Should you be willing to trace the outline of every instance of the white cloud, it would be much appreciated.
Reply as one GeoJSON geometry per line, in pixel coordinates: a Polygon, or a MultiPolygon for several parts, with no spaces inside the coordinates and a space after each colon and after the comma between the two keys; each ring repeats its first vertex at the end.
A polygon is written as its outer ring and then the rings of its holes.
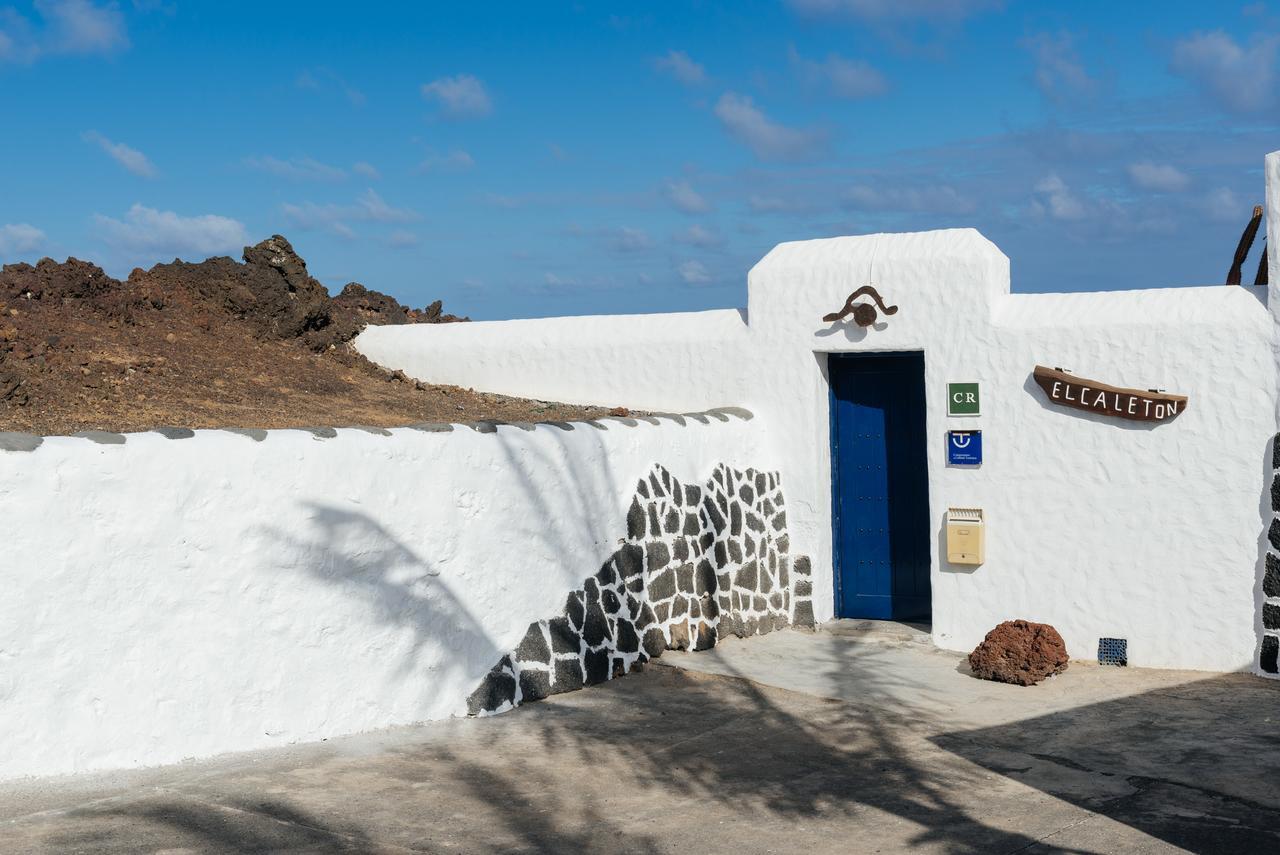
{"type": "Polygon", "coordinates": [[[671,50],[664,56],[655,58],[653,62],[655,68],[660,71],[669,74],[683,84],[693,86],[705,83],[707,78],[703,66],[694,61],[683,51],[671,50]]]}
{"type": "Polygon", "coordinates": [[[972,199],[962,195],[953,187],[946,185],[931,186],[922,188],[898,187],[879,189],[859,184],[850,189],[845,197],[845,203],[849,207],[865,210],[898,212],[919,212],[961,214],[973,212],[977,207],[972,199]]]}
{"type": "Polygon", "coordinates": [[[607,242],[609,248],[617,252],[628,253],[646,251],[654,246],[652,238],[643,230],[627,227],[622,227],[609,233],[607,242]]]}
{"type": "Polygon", "coordinates": [[[1034,56],[1036,63],[1034,78],[1037,86],[1046,97],[1052,100],[1059,101],[1078,96],[1087,96],[1096,90],[1098,82],[1088,74],[1074,49],[1073,38],[1068,32],[1055,35],[1042,33],[1022,39],[1020,44],[1034,56]]]}
{"type": "Polygon", "coordinates": [[[389,205],[372,189],[368,189],[357,201],[356,205],[362,216],[358,218],[375,222],[390,223],[412,222],[421,219],[420,215],[410,209],[396,208],[389,205]]]}
{"type": "Polygon", "coordinates": [[[11,34],[0,28],[0,61],[18,61],[19,52],[19,48],[12,34],[11,34]]]}
{"type": "Polygon", "coordinates": [[[1225,187],[1219,187],[1207,193],[1203,201],[1203,207],[1206,214],[1212,219],[1224,222],[1238,222],[1242,224],[1248,221],[1248,216],[1250,212],[1232,189],[1225,187]]]}
{"type": "Polygon", "coordinates": [[[1280,36],[1255,37],[1246,48],[1222,31],[1196,34],[1178,42],[1173,48],[1172,69],[1191,80],[1213,99],[1235,112],[1256,112],[1269,107],[1276,102],[1276,67],[1280,36]]]}
{"type": "Polygon", "coordinates": [[[762,196],[753,193],[748,200],[748,205],[751,211],[757,213],[775,213],[790,210],[793,206],[782,198],[762,196]]]}
{"type": "Polygon", "coordinates": [[[116,3],[95,4],[86,0],[36,0],[35,7],[52,30],[54,50],[64,53],[107,53],[129,46],[123,17],[116,3]]]}
{"type": "Polygon", "coordinates": [[[30,21],[20,15],[12,8],[0,9],[0,62],[27,63],[35,61],[43,52],[38,37],[30,21]]]}
{"type": "Polygon", "coordinates": [[[248,167],[279,177],[297,181],[340,181],[348,176],[344,170],[321,162],[309,157],[296,157],[285,160],[270,156],[255,156],[244,159],[248,167]]]}
{"type": "Polygon", "coordinates": [[[675,235],[675,240],[680,243],[701,248],[715,248],[723,245],[724,241],[721,235],[698,224],[693,224],[687,229],[675,235]]]}
{"type": "Polygon", "coordinates": [[[522,207],[525,203],[524,198],[508,195],[492,193],[485,193],[481,198],[485,203],[494,207],[512,210],[522,207]]]}
{"type": "Polygon", "coordinates": [[[788,0],[788,5],[802,14],[818,17],[849,17],[871,22],[916,19],[927,19],[960,20],[1003,5],[1002,0],[788,0]]]}
{"type": "Polygon", "coordinates": [[[125,144],[111,141],[96,131],[88,131],[81,136],[85,141],[95,144],[129,172],[140,177],[152,178],[156,177],[158,173],[154,166],[143,153],[125,144]]]}
{"type": "Polygon", "coordinates": [[[884,93],[888,89],[887,81],[879,71],[864,61],[860,60],[847,60],[832,53],[825,61],[822,67],[835,94],[847,98],[859,98],[868,97],[884,93]]]}
{"type": "Polygon", "coordinates": [[[47,55],[77,55],[108,54],[127,48],[129,44],[124,18],[116,2],[96,3],[87,0],[35,0],[34,8],[41,21],[38,25],[11,8],[0,9],[0,61],[29,63],[47,55]]]}
{"type": "Polygon", "coordinates": [[[373,189],[369,189],[352,204],[344,205],[330,203],[322,204],[307,202],[299,204],[287,203],[281,206],[282,213],[290,223],[302,229],[316,229],[325,230],[347,239],[354,239],[356,235],[349,222],[369,222],[393,224],[407,223],[421,219],[420,215],[410,209],[398,208],[389,205],[373,189]]]}
{"type": "Polygon", "coordinates": [[[1063,220],[1082,220],[1089,214],[1083,201],[1073,194],[1062,179],[1056,174],[1050,174],[1035,185],[1034,190],[1038,197],[1033,204],[1033,210],[1042,214],[1046,213],[1054,219],[1063,220]]]}
{"type": "Polygon", "coordinates": [[[889,84],[881,72],[863,60],[848,59],[832,53],[822,62],[815,62],[804,58],[792,47],[789,51],[791,61],[803,76],[812,84],[822,84],[838,97],[856,99],[880,95],[887,91],[889,84]]]}
{"type": "Polygon", "coordinates": [[[285,218],[293,225],[303,229],[315,229],[324,228],[347,235],[355,234],[341,222],[352,214],[353,207],[333,204],[319,204],[311,202],[297,203],[285,203],[280,207],[285,218]]]}
{"type": "Polygon", "coordinates": [[[1172,165],[1162,164],[1156,164],[1150,161],[1142,161],[1131,164],[1127,168],[1128,174],[1135,185],[1143,189],[1159,192],[1179,192],[1186,189],[1190,183],[1189,177],[1172,165]]]}
{"type": "Polygon", "coordinates": [[[167,16],[171,16],[175,15],[177,11],[177,4],[166,0],[132,0],[132,4],[135,10],[142,13],[159,13],[167,16]]]}
{"type": "Polygon", "coordinates": [[[245,226],[236,220],[212,214],[187,217],[171,211],[161,211],[135,203],[121,220],[97,214],[93,218],[107,243],[133,257],[154,260],[171,257],[195,258],[236,252],[249,242],[245,226]]]}
{"type": "Polygon", "coordinates": [[[390,233],[387,237],[386,242],[389,247],[399,249],[406,249],[418,246],[421,242],[419,237],[415,234],[406,230],[397,230],[390,233]]]}
{"type": "Polygon", "coordinates": [[[533,293],[563,295],[593,290],[613,289],[619,287],[621,283],[616,277],[607,275],[603,276],[599,275],[584,278],[576,276],[565,276],[552,272],[544,272],[542,279],[542,284],[520,289],[533,293]]]}
{"type": "Polygon", "coordinates": [[[697,285],[709,283],[713,279],[704,264],[697,260],[687,260],[677,266],[677,272],[685,284],[697,285]]]}
{"type": "Polygon", "coordinates": [[[750,97],[730,92],[722,95],[715,107],[715,115],[730,134],[749,147],[760,159],[796,159],[812,154],[821,142],[821,135],[811,130],[792,129],[771,120],[757,108],[750,97]]]}
{"type": "Polygon", "coordinates": [[[467,151],[456,149],[446,154],[431,152],[418,164],[415,171],[421,173],[435,171],[442,171],[449,172],[466,170],[474,166],[474,159],[467,151]]]}
{"type": "Polygon", "coordinates": [[[298,88],[321,92],[327,90],[331,86],[339,90],[353,106],[359,107],[364,105],[366,97],[363,92],[346,82],[344,78],[327,68],[322,67],[311,70],[305,70],[298,75],[296,82],[298,88]]]}
{"type": "Polygon", "coordinates": [[[381,177],[380,172],[372,164],[362,161],[354,164],[352,170],[357,174],[372,180],[379,180],[381,177]]]}
{"type": "Polygon", "coordinates": [[[37,251],[46,241],[46,234],[39,229],[26,223],[0,225],[0,256],[12,256],[37,251]]]}
{"type": "Polygon", "coordinates": [[[692,214],[705,213],[711,210],[711,204],[686,181],[672,181],[667,182],[665,188],[666,196],[673,206],[682,212],[692,214]]]}
{"type": "Polygon", "coordinates": [[[461,74],[451,77],[443,77],[422,85],[421,91],[424,98],[437,102],[447,115],[461,118],[485,116],[492,112],[492,103],[484,84],[477,78],[468,74],[461,74]]]}

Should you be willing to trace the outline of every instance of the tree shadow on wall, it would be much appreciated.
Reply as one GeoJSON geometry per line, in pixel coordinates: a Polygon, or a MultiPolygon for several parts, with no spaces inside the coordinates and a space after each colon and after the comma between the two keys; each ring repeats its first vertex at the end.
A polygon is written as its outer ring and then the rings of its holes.
{"type": "MultiPolygon", "coordinates": [[[[620,789],[709,803],[750,827],[761,829],[775,819],[839,818],[850,820],[869,809],[910,822],[920,829],[912,844],[941,844],[953,852],[1012,851],[1035,844],[1035,837],[998,828],[971,814],[952,794],[977,785],[982,771],[958,762],[944,772],[922,764],[908,746],[918,741],[909,711],[887,711],[883,705],[816,703],[817,709],[799,708],[743,679],[709,680],[659,670],[640,681],[619,680],[608,688],[626,698],[601,716],[592,704],[574,702],[599,688],[513,713],[533,736],[532,742],[505,738],[509,732],[494,720],[494,741],[484,757],[446,751],[453,781],[478,803],[503,805],[502,830],[522,841],[525,851],[656,851],[659,845],[647,833],[625,833],[605,820],[628,810],[620,789]],[[564,760],[600,785],[587,792],[573,792],[563,778],[564,760]],[[671,682],[670,691],[652,693],[642,690],[653,678],[671,682]],[[559,758],[560,766],[548,766],[547,757],[559,758]]],[[[417,642],[401,669],[415,668],[420,648],[452,639],[483,640],[487,650],[484,661],[468,662],[479,678],[507,651],[496,650],[477,621],[434,574],[432,566],[365,514],[319,504],[310,506],[317,531],[311,540],[276,531],[278,539],[303,555],[326,556],[306,570],[312,577],[359,592],[383,624],[412,627],[417,642]],[[380,544],[351,553],[350,543],[380,544]]],[[[548,507],[548,480],[564,495],[557,516],[530,520],[525,527],[544,549],[559,550],[574,585],[592,574],[613,549],[608,536],[625,531],[625,510],[615,521],[600,513],[601,491],[618,501],[614,470],[589,461],[609,456],[564,452],[570,437],[547,437],[548,444],[505,441],[503,427],[498,437],[508,467],[519,475],[528,507],[548,507]],[[589,525],[599,554],[567,554],[566,545],[582,543],[582,525],[589,525]]],[[[857,672],[863,698],[889,697],[900,675],[851,667],[852,647],[833,672],[833,680],[857,672]]],[[[476,846],[488,845],[484,828],[476,828],[476,846]]],[[[603,437],[592,437],[592,448],[603,450],[603,437]]]]}
{"type": "MultiPolygon", "coordinates": [[[[367,514],[320,503],[307,503],[313,526],[305,537],[272,528],[269,534],[291,554],[316,558],[298,561],[309,577],[359,595],[382,625],[411,629],[415,641],[396,668],[404,676],[419,668],[422,649],[439,645],[450,651],[438,670],[456,669],[473,676],[476,685],[506,651],[498,649],[477,618],[456,597],[429,562],[367,514]],[[465,653],[465,661],[451,661],[459,653],[465,653]]],[[[503,769],[516,759],[491,753],[499,768],[487,767],[445,750],[453,765],[449,776],[477,802],[496,808],[502,829],[521,842],[520,852],[657,852],[649,838],[639,833],[625,834],[611,823],[603,806],[590,797],[569,799],[555,793],[556,775],[544,776],[532,795],[521,790],[516,779],[503,769]]],[[[227,831],[220,809],[169,805],[134,813],[138,819],[181,826],[190,833],[205,833],[208,847],[226,846],[226,851],[293,851],[263,835],[259,849],[252,845],[251,829],[243,824],[227,831]]],[[[332,845],[298,846],[305,851],[347,851],[347,840],[361,840],[359,828],[342,826],[332,845]]],[[[595,570],[596,556],[583,556],[572,563],[581,563],[583,578],[595,570]]],[[[323,816],[301,824],[325,830],[323,816]]],[[[271,810],[283,813],[295,809],[280,801],[271,810]]],[[[530,499],[534,498],[535,479],[527,478],[530,499]]],[[[582,477],[581,473],[571,472],[570,479],[582,477]]],[[[369,851],[356,846],[349,851],[369,851]]]]}
{"type": "Polygon", "coordinates": [[[502,654],[483,626],[440,577],[438,570],[368,514],[322,503],[306,502],[312,525],[307,537],[271,527],[267,533],[291,555],[302,556],[294,561],[309,577],[349,592],[366,602],[378,623],[391,628],[401,628],[412,632],[412,645],[396,665],[396,673],[403,677],[424,666],[422,659],[428,648],[440,648],[451,652],[434,665],[445,672],[459,669],[475,674],[476,683],[502,654]],[[454,661],[460,653],[464,661],[454,661]]]}
{"type": "MultiPolygon", "coordinates": [[[[615,512],[611,510],[620,498],[631,501],[632,489],[622,489],[603,435],[607,431],[635,431],[647,426],[632,426],[610,421],[603,430],[584,423],[575,424],[571,432],[544,425],[524,436],[519,427],[499,427],[494,437],[508,470],[516,475],[526,506],[547,511],[523,519],[520,533],[528,542],[530,551],[556,556],[566,575],[565,595],[593,574],[617,547],[617,538],[625,534],[625,504],[615,512]],[[583,542],[583,530],[596,548],[592,554],[572,554],[569,547],[583,542]]],[[[649,461],[633,478],[638,482],[656,461],[649,461]]],[[[549,616],[540,614],[531,616],[530,621],[549,616]]]]}

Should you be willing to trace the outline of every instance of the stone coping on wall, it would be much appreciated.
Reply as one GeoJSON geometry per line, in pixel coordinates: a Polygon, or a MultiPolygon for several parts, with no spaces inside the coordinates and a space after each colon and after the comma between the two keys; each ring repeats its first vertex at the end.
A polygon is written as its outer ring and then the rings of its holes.
{"type": "Polygon", "coordinates": [[[290,432],[309,433],[320,440],[336,438],[339,430],[353,430],[381,436],[392,436],[394,431],[412,430],[431,433],[446,433],[465,428],[481,433],[496,433],[500,426],[530,432],[538,429],[570,431],[588,427],[607,431],[611,426],[637,427],[642,423],[658,426],[668,421],[683,428],[691,421],[706,425],[735,419],[746,421],[755,418],[749,409],[733,406],[724,406],[699,412],[679,413],[655,413],[647,415],[608,416],[593,420],[571,421],[509,422],[495,420],[449,423],[420,423],[385,428],[362,425],[351,425],[339,427],[307,427],[268,429],[244,428],[219,428],[197,429],[177,427],[158,427],[152,430],[129,433],[89,430],[68,435],[43,435],[20,432],[0,431],[0,451],[15,452],[33,452],[49,438],[77,438],[104,445],[124,445],[129,437],[156,434],[172,440],[190,439],[201,433],[225,432],[241,435],[258,442],[264,441],[269,435],[290,432]]]}

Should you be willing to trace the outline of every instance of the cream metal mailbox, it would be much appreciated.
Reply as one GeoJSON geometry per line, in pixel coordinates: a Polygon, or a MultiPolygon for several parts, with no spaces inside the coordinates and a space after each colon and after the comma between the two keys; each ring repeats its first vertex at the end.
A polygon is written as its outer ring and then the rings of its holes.
{"type": "Polygon", "coordinates": [[[983,510],[975,508],[953,508],[947,510],[946,533],[947,561],[952,564],[979,565],[984,562],[984,531],[983,510]]]}

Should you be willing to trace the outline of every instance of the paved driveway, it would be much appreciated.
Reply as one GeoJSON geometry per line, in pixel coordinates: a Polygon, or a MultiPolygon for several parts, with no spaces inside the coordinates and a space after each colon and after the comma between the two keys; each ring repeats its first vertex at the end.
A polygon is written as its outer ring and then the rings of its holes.
{"type": "Polygon", "coordinates": [[[980,682],[965,674],[959,658],[914,641],[783,632],[694,655],[669,655],[643,673],[488,719],[452,721],[142,772],[25,784],[0,790],[0,852],[617,852],[745,853],[768,852],[1280,852],[1280,685],[1254,678],[1077,665],[1045,685],[1027,689],[980,682]]]}

